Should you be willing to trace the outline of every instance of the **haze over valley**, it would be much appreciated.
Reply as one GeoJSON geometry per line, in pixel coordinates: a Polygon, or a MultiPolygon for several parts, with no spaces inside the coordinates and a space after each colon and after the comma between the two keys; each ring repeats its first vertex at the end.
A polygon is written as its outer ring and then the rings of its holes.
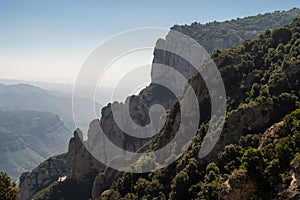
{"type": "Polygon", "coordinates": [[[173,1],[130,2],[76,1],[30,1],[0,1],[0,88],[0,200],[134,200],[145,199],[180,200],[203,199],[213,200],[250,199],[300,199],[300,15],[300,4],[295,1],[223,1],[213,0],[206,2],[193,0],[189,2],[173,1]]]}

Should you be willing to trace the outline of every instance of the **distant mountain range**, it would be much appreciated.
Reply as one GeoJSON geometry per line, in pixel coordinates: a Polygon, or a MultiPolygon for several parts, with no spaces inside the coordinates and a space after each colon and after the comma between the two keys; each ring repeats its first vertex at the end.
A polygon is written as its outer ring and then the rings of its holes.
{"type": "Polygon", "coordinates": [[[22,111],[8,110],[6,111],[0,110],[0,169],[6,171],[13,179],[17,179],[21,173],[32,168],[45,159],[53,155],[65,152],[67,150],[66,146],[71,136],[72,131],[63,124],[58,115],[46,112],[30,111],[22,111]]]}
{"type": "MultiPolygon", "coordinates": [[[[17,180],[21,173],[27,170],[31,170],[35,166],[42,161],[53,155],[63,153],[67,151],[67,145],[75,127],[72,110],[72,95],[42,89],[32,85],[19,83],[10,85],[0,84],[0,170],[8,173],[13,179],[17,180]]],[[[77,125],[83,129],[87,129],[90,119],[86,115],[87,106],[93,105],[93,101],[86,98],[76,97],[76,100],[81,104],[80,111],[82,115],[82,120],[77,125]]],[[[100,112],[101,105],[96,103],[96,107],[100,112]]]]}
{"type": "MultiPolygon", "coordinates": [[[[72,106],[72,95],[53,91],[45,90],[35,86],[27,84],[13,84],[12,85],[0,84],[0,108],[7,110],[31,110],[47,112],[58,114],[60,117],[71,130],[75,128],[73,117],[72,106]]],[[[94,102],[87,98],[80,97],[76,97],[76,101],[81,105],[80,110],[81,115],[80,124],[83,128],[88,127],[89,121],[91,120],[86,113],[87,107],[94,104],[94,102]]],[[[100,111],[101,105],[95,102],[95,108],[100,111]]]]}
{"type": "Polygon", "coordinates": [[[0,79],[0,84],[10,85],[25,84],[26,84],[38,87],[45,90],[53,91],[62,93],[67,94],[72,94],[73,89],[73,85],[71,84],[55,83],[43,82],[26,80],[8,79],[0,79]]]}
{"type": "MultiPolygon", "coordinates": [[[[111,104],[104,108],[100,121],[94,120],[89,131],[89,137],[85,146],[81,139],[82,132],[77,130],[70,141],[67,154],[53,157],[44,162],[31,172],[23,173],[20,179],[20,200],[37,199],[43,200],[58,199],[86,200],[113,199],[170,199],[174,200],[195,199],[300,199],[299,185],[300,181],[300,92],[300,17],[292,21],[293,16],[300,16],[300,9],[293,9],[289,11],[277,12],[229,21],[222,23],[214,22],[203,25],[197,23],[173,27],[200,42],[205,41],[203,45],[209,51],[221,74],[226,90],[227,112],[222,133],[212,150],[203,158],[199,158],[199,151],[202,147],[204,140],[211,140],[214,135],[205,135],[215,116],[211,116],[211,98],[220,99],[225,98],[217,93],[211,94],[199,73],[195,73],[188,81],[197,96],[200,115],[199,128],[191,144],[178,142],[170,146],[167,159],[161,159],[165,155],[155,152],[170,143],[176,135],[181,125],[180,101],[174,101],[173,97],[153,83],[137,96],[132,96],[130,105],[132,109],[131,116],[138,124],[148,124],[149,106],[159,103],[168,109],[165,125],[155,136],[147,140],[138,140],[119,129],[113,117],[111,104]],[[135,152],[154,152],[151,156],[143,154],[134,165],[129,166],[138,170],[149,169],[148,166],[167,166],[146,174],[123,173],[102,164],[91,155],[88,150],[96,149],[98,144],[97,137],[99,126],[116,145],[125,150],[135,152]],[[175,152],[189,146],[181,156],[175,152]],[[175,157],[179,158],[169,166],[167,161],[175,157]],[[218,50],[228,47],[234,47],[223,51],[218,50]],[[282,25],[290,22],[291,24],[278,28],[282,25]],[[58,177],[63,177],[63,180],[58,181],[58,177]],[[241,41],[243,45],[236,47],[241,41]],[[252,37],[242,37],[245,34],[252,37]]],[[[181,57],[162,48],[155,48],[153,63],[171,66],[184,75],[188,70],[189,64],[181,57]]],[[[169,34],[165,40],[160,39],[160,43],[166,47],[183,45],[169,34]]],[[[161,78],[172,77],[172,73],[152,73],[152,78],[161,78]]],[[[187,105],[189,111],[197,108],[196,103],[187,105]]],[[[97,153],[106,158],[108,154],[105,150],[97,153]]],[[[194,50],[191,46],[182,46],[182,49],[194,50]]],[[[212,131],[221,128],[217,122],[212,131]]],[[[118,162],[123,159],[120,155],[114,161],[118,162]]],[[[188,130],[189,124],[182,129],[188,130]]],[[[183,134],[178,137],[187,137],[183,134]]]]}

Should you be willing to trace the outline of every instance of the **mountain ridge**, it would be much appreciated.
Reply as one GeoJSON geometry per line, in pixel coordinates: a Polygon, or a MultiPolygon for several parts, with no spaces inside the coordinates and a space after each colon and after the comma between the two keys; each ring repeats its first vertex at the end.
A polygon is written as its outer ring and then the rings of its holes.
{"type": "MultiPolygon", "coordinates": [[[[28,84],[20,83],[18,84],[7,85],[3,84],[0,88],[0,108],[4,109],[13,110],[34,110],[38,111],[54,113],[58,114],[65,123],[71,130],[75,128],[73,117],[72,104],[72,100],[73,96],[71,94],[67,94],[45,90],[39,87],[28,84]]],[[[82,107],[81,109],[82,117],[79,122],[82,128],[85,129],[88,125],[89,119],[88,119],[88,114],[86,114],[86,108],[93,104],[98,109],[102,108],[99,103],[95,103],[91,100],[87,98],[81,97],[73,97],[79,102],[82,107]]]]}
{"type": "Polygon", "coordinates": [[[67,151],[66,144],[71,136],[70,131],[64,124],[56,114],[44,112],[32,111],[5,111],[0,111],[0,129],[1,139],[0,156],[1,160],[0,169],[6,171],[15,181],[22,171],[23,172],[31,169],[39,163],[50,156],[65,152],[67,151]]]}
{"type": "MultiPolygon", "coordinates": [[[[32,190],[32,195],[39,199],[53,199],[57,198],[72,199],[188,199],[194,198],[217,199],[223,182],[222,198],[227,199],[237,190],[233,180],[238,181],[240,176],[245,186],[252,189],[242,193],[241,198],[269,197],[273,195],[281,195],[276,193],[276,188],[268,192],[252,186],[260,182],[253,178],[258,177],[258,171],[250,170],[253,165],[249,166],[252,162],[257,163],[256,157],[261,158],[260,151],[255,149],[260,138],[259,134],[263,135],[270,126],[283,120],[288,123],[286,119],[298,111],[291,112],[299,107],[299,94],[291,91],[299,91],[299,66],[296,61],[299,54],[296,42],[299,38],[298,29],[300,22],[297,18],[292,24],[272,31],[266,31],[256,39],[245,42],[242,46],[234,47],[228,50],[215,52],[212,56],[220,70],[225,83],[226,90],[228,94],[228,112],[227,121],[224,129],[226,134],[232,133],[232,137],[226,138],[223,134],[211,154],[204,161],[200,161],[198,157],[199,149],[207,128],[208,115],[201,119],[198,133],[188,151],[177,161],[164,169],[146,174],[138,174],[122,173],[104,166],[92,158],[80,139],[82,134],[80,130],[76,130],[70,142],[66,160],[67,178],[64,182],[51,186],[43,193],[32,190]],[[283,82],[289,83],[283,87],[277,87],[283,82]],[[73,191],[72,188],[80,188],[85,188],[80,191],[73,191]],[[226,187],[226,180],[231,186],[231,190],[226,187]],[[249,154],[254,155],[255,160],[250,160],[249,154]],[[217,162],[218,158],[222,159],[224,165],[217,162]],[[244,182],[251,179],[253,184],[244,182]],[[86,162],[89,167],[82,167],[86,162]],[[238,159],[234,161],[235,153],[238,159]],[[283,30],[283,34],[277,34],[283,30]],[[278,56],[274,56],[277,52],[278,56]]],[[[146,146],[153,150],[167,143],[174,134],[178,123],[177,118],[179,110],[176,102],[166,101],[159,95],[163,89],[152,84],[141,92],[138,96],[133,96],[126,102],[133,108],[140,106],[140,112],[133,111],[132,116],[139,123],[143,124],[148,122],[147,109],[156,102],[160,102],[170,109],[167,124],[159,134],[154,138],[153,142],[142,142],[122,138],[122,132],[115,127],[111,113],[111,104],[102,109],[102,117],[100,121],[93,121],[90,126],[91,136],[97,135],[97,126],[101,126],[107,134],[120,139],[114,140],[127,150],[135,150],[146,146]]],[[[205,85],[198,73],[189,81],[197,93],[202,113],[210,106],[205,85]]],[[[154,62],[168,65],[178,69],[184,73],[186,66],[174,56],[160,51],[154,51],[155,57],[154,62]]],[[[141,160],[141,166],[151,164],[152,160],[141,160]]],[[[297,128],[297,118],[293,119],[291,129],[297,128]]],[[[283,185],[280,181],[276,179],[269,183],[283,185]]],[[[263,169],[267,172],[259,172],[270,176],[268,169],[263,169]]],[[[272,165],[267,161],[265,164],[271,169],[272,165]]],[[[20,188],[27,192],[31,188],[20,188]]],[[[175,100],[173,96],[169,96],[170,100],[175,100]]],[[[269,187],[265,182],[260,180],[269,187]]]]}

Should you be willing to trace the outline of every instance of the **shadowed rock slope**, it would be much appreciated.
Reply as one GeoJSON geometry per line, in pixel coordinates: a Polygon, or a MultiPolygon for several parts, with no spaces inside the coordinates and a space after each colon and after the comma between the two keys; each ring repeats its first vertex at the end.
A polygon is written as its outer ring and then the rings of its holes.
{"type": "MultiPolygon", "coordinates": [[[[171,165],[163,169],[145,174],[137,174],[123,173],[107,168],[92,157],[87,150],[93,148],[93,142],[99,127],[120,146],[127,150],[138,151],[145,149],[155,150],[166,144],[173,137],[177,130],[180,109],[176,100],[170,93],[166,93],[166,89],[152,84],[137,96],[127,99],[124,106],[129,105],[133,119],[140,125],[149,124],[148,108],[156,102],[162,104],[168,110],[166,123],[161,131],[152,140],[143,140],[129,137],[116,126],[111,113],[111,104],[103,109],[101,120],[95,120],[90,124],[89,137],[86,146],[81,142],[82,134],[80,130],[76,130],[70,142],[66,160],[66,180],[52,184],[40,193],[37,189],[33,194],[36,199],[153,199],[229,199],[236,196],[241,199],[258,198],[266,199],[277,198],[297,198],[299,143],[298,137],[299,127],[299,109],[300,41],[300,19],[295,19],[292,24],[271,31],[267,31],[254,40],[246,41],[243,45],[228,50],[215,52],[212,56],[220,71],[225,85],[227,96],[227,114],[224,128],[221,136],[214,148],[204,159],[199,159],[198,154],[203,138],[206,133],[210,116],[210,99],[204,82],[199,74],[192,75],[190,82],[198,98],[201,115],[198,132],[187,152],[171,165]]],[[[188,63],[167,52],[155,51],[154,63],[159,63],[172,66],[185,75],[188,63]]],[[[146,159],[141,161],[141,167],[152,164],[153,160],[146,159]]],[[[159,73],[154,70],[152,77],[158,77],[159,73]]],[[[21,187],[22,193],[29,190],[25,187],[21,187]]],[[[195,106],[190,104],[191,109],[195,106]]],[[[166,40],[165,42],[175,42],[166,40]]]]}

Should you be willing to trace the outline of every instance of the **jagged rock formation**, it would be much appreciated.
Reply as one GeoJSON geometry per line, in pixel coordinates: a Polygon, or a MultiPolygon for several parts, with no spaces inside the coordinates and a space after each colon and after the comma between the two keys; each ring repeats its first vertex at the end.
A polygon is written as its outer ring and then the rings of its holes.
{"type": "Polygon", "coordinates": [[[74,133],[74,137],[72,138],[71,139],[69,143],[69,147],[67,155],[67,177],[71,179],[75,179],[79,180],[84,181],[86,175],[91,174],[92,174],[94,170],[96,174],[100,169],[101,171],[101,163],[92,157],[89,152],[86,148],[83,143],[83,137],[82,133],[78,128],[74,133]]]}
{"type": "MultiPolygon", "coordinates": [[[[162,103],[165,109],[169,109],[167,121],[158,135],[150,140],[129,138],[114,122],[110,104],[102,110],[102,116],[100,120],[95,120],[90,124],[89,137],[85,145],[83,145],[81,132],[77,130],[70,142],[67,158],[67,177],[65,181],[50,188],[47,194],[39,199],[86,199],[90,198],[117,199],[122,197],[129,199],[154,198],[165,199],[178,199],[201,198],[214,199],[221,194],[225,200],[233,197],[252,198],[260,188],[257,180],[253,179],[258,171],[250,172],[247,159],[253,158],[247,154],[255,153],[254,158],[261,159],[260,151],[244,150],[249,146],[227,147],[231,144],[236,145],[249,134],[264,133],[269,127],[278,122],[287,114],[297,108],[297,95],[284,93],[297,89],[299,85],[299,68],[296,61],[289,56],[283,57],[292,47],[283,47],[282,55],[272,56],[272,49],[280,49],[278,39],[272,40],[271,32],[267,32],[257,40],[249,41],[242,46],[214,54],[213,58],[220,70],[226,88],[228,103],[228,112],[224,130],[217,144],[206,158],[199,160],[197,156],[210,116],[210,99],[204,82],[199,74],[194,75],[190,82],[198,98],[201,115],[199,130],[194,142],[191,147],[178,161],[166,168],[146,175],[124,174],[104,166],[93,158],[89,153],[97,144],[97,129],[101,128],[117,145],[127,150],[138,151],[149,148],[154,149],[165,145],[174,135],[179,122],[178,118],[180,111],[177,104],[172,105],[175,97],[164,92],[165,89],[154,84],[143,90],[140,94],[129,99],[124,104],[118,103],[112,103],[121,107],[129,105],[132,117],[137,124],[144,125],[149,123],[148,110],[154,103],[162,103]],[[286,84],[282,87],[276,88],[278,82],[282,83],[283,77],[286,84]],[[215,192],[220,189],[219,183],[224,183],[222,193],[215,192]],[[223,173],[230,174],[233,170],[237,170],[228,177],[222,177],[223,173]],[[242,183],[246,188],[238,187],[242,183]],[[286,67],[278,67],[279,63],[286,67]],[[231,161],[232,157],[239,159],[231,161]],[[240,155],[242,151],[246,155],[240,155]]],[[[187,62],[167,52],[156,50],[155,54],[154,63],[159,63],[171,66],[188,77],[192,74],[187,62]]],[[[159,79],[163,73],[153,68],[152,79],[159,79]]],[[[296,29],[288,28],[294,31],[292,37],[295,41],[298,36],[296,29]]],[[[255,140],[251,138],[250,144],[257,148],[255,140]]],[[[291,27],[299,26],[296,20],[291,27]]],[[[291,45],[296,46],[294,42],[289,38],[291,45]]],[[[105,157],[105,152],[98,153],[105,157]]],[[[193,109],[194,105],[190,105],[189,109],[193,109]]],[[[169,41],[160,40],[159,43],[169,41]]],[[[257,164],[256,159],[252,162],[257,164]]],[[[277,178],[274,183],[278,184],[277,178]]],[[[295,161],[293,166],[297,166],[295,161]]]]}
{"type": "MultiPolygon", "coordinates": [[[[110,189],[99,199],[112,199],[116,198],[135,199],[149,198],[176,199],[229,199],[233,197],[239,197],[243,199],[255,198],[270,199],[274,198],[282,199],[293,198],[297,199],[298,192],[295,186],[297,178],[295,171],[299,156],[299,109],[291,112],[299,107],[299,74],[300,70],[298,66],[299,48],[298,44],[300,36],[299,30],[300,20],[296,19],[291,25],[271,31],[267,31],[256,40],[245,42],[243,46],[233,48],[227,51],[217,52],[212,56],[220,70],[226,88],[228,111],[224,128],[221,136],[211,152],[203,159],[198,158],[198,153],[207,128],[207,119],[203,118],[200,122],[199,132],[189,150],[174,164],[164,169],[145,175],[133,176],[128,180],[126,175],[121,176],[110,189]],[[283,125],[275,135],[269,130],[265,131],[274,124],[284,119],[283,125]],[[224,191],[220,191],[224,182],[224,191]],[[130,184],[125,189],[123,184],[130,184]]],[[[154,144],[166,144],[169,138],[173,137],[176,132],[179,111],[176,106],[171,108],[167,122],[154,144]]],[[[209,107],[209,103],[203,82],[199,75],[195,75],[190,82],[198,97],[200,106],[209,107]]],[[[277,130],[276,125],[270,129],[277,130]]]]}

